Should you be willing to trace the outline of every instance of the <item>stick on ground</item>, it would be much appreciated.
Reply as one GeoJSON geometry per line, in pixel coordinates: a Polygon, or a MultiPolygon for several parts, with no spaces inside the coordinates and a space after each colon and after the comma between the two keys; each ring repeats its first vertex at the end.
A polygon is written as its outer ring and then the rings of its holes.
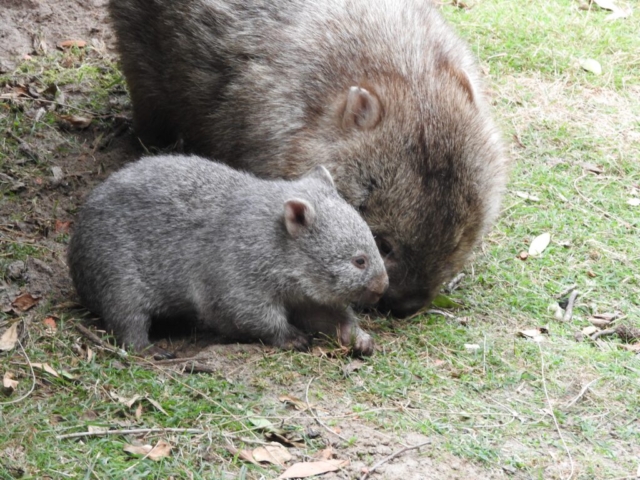
{"type": "Polygon", "coordinates": [[[369,476],[372,473],[378,468],[385,463],[390,461],[406,452],[411,450],[418,449],[431,443],[431,440],[429,440],[424,442],[417,445],[411,446],[406,447],[390,455],[379,461],[370,468],[367,472],[363,474],[360,480],[366,480],[369,476]]]}

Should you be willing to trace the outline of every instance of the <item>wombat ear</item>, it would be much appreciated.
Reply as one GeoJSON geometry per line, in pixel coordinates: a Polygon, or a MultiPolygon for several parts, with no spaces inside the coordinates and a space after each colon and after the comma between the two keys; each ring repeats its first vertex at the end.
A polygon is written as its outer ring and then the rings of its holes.
{"type": "Polygon", "coordinates": [[[453,65],[447,57],[440,57],[438,60],[438,66],[454,79],[462,88],[466,93],[470,103],[474,103],[475,97],[475,89],[471,80],[468,74],[465,70],[453,65]]]}
{"type": "Polygon", "coordinates": [[[332,176],[328,169],[321,165],[318,165],[311,170],[307,175],[307,176],[318,179],[322,181],[335,189],[335,184],[333,180],[332,176]]]}
{"type": "Polygon", "coordinates": [[[284,205],[284,219],[286,228],[291,236],[296,237],[313,224],[316,215],[313,206],[305,200],[293,198],[286,201],[284,205]]]}
{"type": "Polygon", "coordinates": [[[351,86],[348,92],[342,117],[342,127],[345,129],[357,128],[364,129],[370,129],[376,126],[382,117],[382,107],[379,99],[375,94],[364,88],[356,86],[351,86]]]}

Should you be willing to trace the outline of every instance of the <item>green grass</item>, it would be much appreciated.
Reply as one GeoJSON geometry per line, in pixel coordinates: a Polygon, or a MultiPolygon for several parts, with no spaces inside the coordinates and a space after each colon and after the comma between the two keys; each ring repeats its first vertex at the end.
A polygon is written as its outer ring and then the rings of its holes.
{"type": "MultiPolygon", "coordinates": [[[[470,11],[443,6],[444,14],[468,40],[488,70],[495,115],[511,148],[512,174],[500,221],[470,265],[460,288],[450,296],[465,307],[453,312],[455,319],[432,314],[403,322],[377,319],[364,322],[378,342],[378,353],[348,375],[344,368],[351,361],[325,346],[311,354],[264,351],[221,352],[223,368],[216,374],[183,374],[124,359],[92,346],[96,355],[90,362],[75,347],[86,342],[72,327],[81,317],[47,303],[33,312],[25,349],[0,356],[0,373],[13,372],[20,383],[17,391],[0,401],[0,478],[12,478],[19,467],[27,478],[224,478],[273,478],[280,469],[249,464],[226,451],[226,434],[237,447],[265,438],[249,419],[258,416],[305,439],[298,460],[323,448],[323,439],[334,442],[337,456],[371,466],[376,458],[366,443],[373,430],[389,436],[391,452],[402,448],[399,442],[411,434],[430,438],[431,445],[413,458],[428,457],[444,468],[454,459],[463,463],[449,476],[499,478],[568,478],[573,461],[573,478],[596,479],[631,478],[637,472],[640,440],[640,360],[612,336],[593,342],[577,342],[573,335],[588,325],[591,314],[620,311],[625,324],[640,329],[640,209],[626,203],[640,194],[640,15],[608,23],[604,18],[609,12],[580,10],[575,1],[521,2],[490,0],[477,2],[470,11]],[[56,435],[87,430],[91,425],[117,429],[161,427],[205,429],[207,434],[150,434],[144,441],[152,444],[162,437],[175,447],[163,461],[133,460],[121,449],[135,437],[122,435],[58,441],[56,435]],[[277,401],[282,393],[304,398],[308,387],[309,401],[317,405],[326,425],[341,428],[344,442],[317,425],[308,412],[298,412],[277,401]],[[556,321],[549,307],[568,286],[575,284],[580,292],[571,323],[556,321]],[[27,356],[32,363],[43,362],[74,377],[60,380],[36,369],[35,391],[18,403],[1,405],[28,392],[32,382],[27,356]],[[549,232],[553,242],[539,258],[517,259],[538,234],[549,232]],[[111,392],[127,398],[142,394],[160,403],[167,416],[144,399],[141,417],[111,396],[111,392]],[[516,335],[519,330],[547,325],[550,333],[540,345],[516,335]],[[598,77],[575,66],[579,58],[595,58],[602,64],[604,73],[598,77]],[[59,327],[54,334],[47,333],[40,320],[56,313],[59,327]],[[537,196],[538,202],[520,198],[518,190],[537,196]],[[594,380],[586,394],[571,404],[584,386],[594,380]],[[584,164],[598,165],[603,173],[590,173],[584,164]],[[309,427],[320,431],[320,438],[310,434],[309,427]]],[[[24,65],[10,78],[37,75],[42,84],[79,85],[74,105],[102,115],[112,111],[107,102],[122,90],[122,80],[112,61],[88,54],[65,68],[62,53],[24,65]]],[[[56,129],[48,116],[35,123],[12,105],[0,104],[0,126],[28,139],[56,129]]],[[[23,158],[13,140],[0,139],[0,160],[4,169],[25,177],[46,172],[30,162],[16,167],[15,158],[23,158]]],[[[2,243],[3,260],[45,258],[48,253],[34,244],[2,243]]],[[[70,152],[78,148],[78,139],[55,131],[70,152]]],[[[2,200],[24,206],[24,199],[16,194],[2,200]]]]}

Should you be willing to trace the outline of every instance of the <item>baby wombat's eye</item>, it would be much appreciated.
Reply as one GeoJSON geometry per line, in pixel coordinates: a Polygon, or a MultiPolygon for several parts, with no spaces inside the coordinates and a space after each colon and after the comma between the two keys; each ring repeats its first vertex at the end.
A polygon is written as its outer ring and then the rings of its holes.
{"type": "Polygon", "coordinates": [[[367,266],[367,257],[363,255],[355,257],[352,260],[353,265],[360,269],[365,269],[367,266]]]}

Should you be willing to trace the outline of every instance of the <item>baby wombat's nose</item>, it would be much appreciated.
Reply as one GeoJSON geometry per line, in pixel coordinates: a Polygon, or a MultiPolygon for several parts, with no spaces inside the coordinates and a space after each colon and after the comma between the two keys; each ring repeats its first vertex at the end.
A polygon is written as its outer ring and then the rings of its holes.
{"type": "Polygon", "coordinates": [[[376,276],[371,280],[367,286],[367,289],[362,299],[363,303],[368,304],[373,304],[379,301],[387,289],[389,285],[389,280],[386,271],[382,271],[381,273],[376,276]]]}

